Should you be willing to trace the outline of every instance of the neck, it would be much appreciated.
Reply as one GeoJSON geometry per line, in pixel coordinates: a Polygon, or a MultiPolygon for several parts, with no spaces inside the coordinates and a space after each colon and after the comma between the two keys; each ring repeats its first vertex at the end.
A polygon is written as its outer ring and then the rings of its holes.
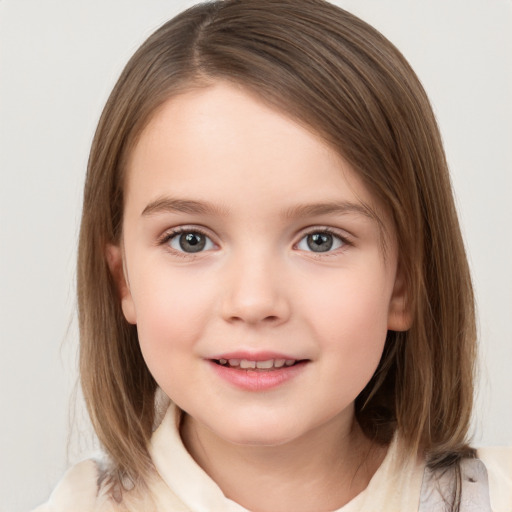
{"type": "Polygon", "coordinates": [[[343,506],[365,489],[384,457],[386,449],[372,444],[364,435],[355,419],[337,418],[302,437],[278,446],[260,446],[234,444],[222,439],[187,415],[182,425],[182,436],[186,447],[194,459],[219,486],[226,497],[255,512],[281,512],[292,510],[296,512],[331,511],[343,506]]]}

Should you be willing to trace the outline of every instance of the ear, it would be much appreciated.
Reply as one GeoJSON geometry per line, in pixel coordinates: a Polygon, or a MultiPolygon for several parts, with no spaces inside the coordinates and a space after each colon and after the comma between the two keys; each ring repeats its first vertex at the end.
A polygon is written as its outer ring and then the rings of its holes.
{"type": "Polygon", "coordinates": [[[406,331],[411,327],[413,318],[408,297],[407,288],[403,274],[398,267],[397,271],[392,295],[390,301],[388,315],[388,330],[397,331],[406,331]]]}
{"type": "Polygon", "coordinates": [[[123,252],[120,246],[111,244],[108,244],[106,248],[106,257],[109,268],[117,289],[121,303],[122,310],[126,320],[131,324],[136,324],[136,314],[134,302],[131,293],[124,266],[123,252]]]}

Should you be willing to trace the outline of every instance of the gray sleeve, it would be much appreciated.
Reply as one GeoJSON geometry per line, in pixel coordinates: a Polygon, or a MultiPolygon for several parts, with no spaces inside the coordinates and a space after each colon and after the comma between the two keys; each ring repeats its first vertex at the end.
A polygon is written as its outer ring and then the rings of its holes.
{"type": "Polygon", "coordinates": [[[451,503],[460,496],[460,512],[492,512],[490,501],[488,477],[485,465],[478,459],[463,459],[460,463],[460,479],[457,467],[433,471],[427,468],[425,469],[420,496],[419,512],[451,512],[451,503]]]}

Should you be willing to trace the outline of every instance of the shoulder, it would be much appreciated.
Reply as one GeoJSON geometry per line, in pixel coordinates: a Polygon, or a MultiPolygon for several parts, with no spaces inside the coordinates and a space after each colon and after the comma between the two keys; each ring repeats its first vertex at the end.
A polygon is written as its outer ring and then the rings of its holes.
{"type": "Polygon", "coordinates": [[[512,447],[485,447],[477,450],[477,456],[484,464],[487,470],[491,502],[492,508],[494,512],[508,512],[512,511],[512,447]]]}
{"type": "Polygon", "coordinates": [[[121,502],[111,497],[111,488],[104,476],[108,473],[109,463],[103,456],[96,459],[87,459],[70,468],[57,485],[47,502],[31,512],[154,512],[159,511],[188,512],[189,510],[175,494],[168,487],[156,472],[148,477],[147,487],[137,488],[132,488],[124,493],[121,502]]]}
{"type": "Polygon", "coordinates": [[[60,481],[47,502],[36,509],[32,512],[61,512],[73,510],[75,512],[85,512],[100,511],[100,505],[98,495],[98,481],[99,475],[98,462],[92,458],[81,462],[69,469],[60,481]]]}

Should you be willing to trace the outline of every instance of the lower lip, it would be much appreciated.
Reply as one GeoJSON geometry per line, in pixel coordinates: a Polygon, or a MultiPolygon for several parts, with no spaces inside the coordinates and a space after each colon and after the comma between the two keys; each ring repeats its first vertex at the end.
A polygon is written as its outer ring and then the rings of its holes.
{"type": "Polygon", "coordinates": [[[249,391],[264,391],[276,388],[297,376],[303,371],[307,363],[307,360],[288,367],[284,366],[281,368],[269,371],[234,368],[220,365],[212,361],[208,361],[217,375],[231,384],[241,389],[249,391]]]}

